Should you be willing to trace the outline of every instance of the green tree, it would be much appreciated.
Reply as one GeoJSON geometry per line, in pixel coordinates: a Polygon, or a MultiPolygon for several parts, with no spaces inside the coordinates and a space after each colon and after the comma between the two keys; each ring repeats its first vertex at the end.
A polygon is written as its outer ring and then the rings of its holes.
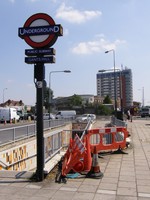
{"type": "Polygon", "coordinates": [[[105,105],[102,104],[98,106],[96,110],[96,114],[99,115],[111,115],[112,113],[112,109],[111,109],[105,105]]]}
{"type": "Polygon", "coordinates": [[[50,87],[45,87],[44,90],[44,105],[47,110],[49,109],[49,98],[51,97],[52,100],[53,95],[53,91],[48,88],[50,87]],[[50,97],[49,96],[49,89],[51,93],[50,97]]]}
{"type": "Polygon", "coordinates": [[[74,94],[70,99],[70,102],[71,106],[81,106],[82,104],[82,98],[78,95],[74,94]]]}
{"type": "Polygon", "coordinates": [[[112,104],[112,102],[108,94],[104,99],[103,102],[103,104],[112,104]]]}

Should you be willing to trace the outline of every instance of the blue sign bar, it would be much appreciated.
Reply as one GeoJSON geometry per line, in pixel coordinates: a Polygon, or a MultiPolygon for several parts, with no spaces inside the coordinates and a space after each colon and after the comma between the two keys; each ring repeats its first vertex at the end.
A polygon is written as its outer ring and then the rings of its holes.
{"type": "Polygon", "coordinates": [[[55,55],[56,53],[55,49],[53,48],[49,48],[45,49],[26,49],[25,51],[25,55],[30,56],[45,55],[55,55]]]}
{"type": "Polygon", "coordinates": [[[40,26],[20,28],[18,29],[18,33],[19,37],[31,36],[41,35],[45,35],[56,34],[58,36],[62,36],[63,34],[63,29],[61,25],[50,25],[48,26],[40,26]]]}
{"type": "Polygon", "coordinates": [[[55,63],[55,57],[53,56],[48,56],[50,57],[46,56],[48,57],[25,57],[25,63],[29,64],[40,63],[55,63]]]}

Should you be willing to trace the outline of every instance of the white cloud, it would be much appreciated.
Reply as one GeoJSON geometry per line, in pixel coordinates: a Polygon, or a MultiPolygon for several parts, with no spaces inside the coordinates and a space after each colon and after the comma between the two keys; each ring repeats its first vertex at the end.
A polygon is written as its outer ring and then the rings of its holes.
{"type": "Polygon", "coordinates": [[[125,44],[126,42],[127,41],[121,40],[118,39],[113,42],[109,42],[109,41],[105,39],[100,37],[99,39],[99,37],[95,39],[96,40],[85,42],[81,42],[75,46],[72,50],[73,53],[76,54],[82,54],[87,55],[85,54],[90,54],[98,52],[103,52],[107,50],[114,49],[116,49],[116,47],[122,44],[125,44]]]}
{"type": "Polygon", "coordinates": [[[75,23],[80,24],[99,16],[102,14],[100,11],[84,11],[82,12],[78,10],[74,9],[72,8],[74,7],[68,7],[64,4],[66,3],[62,3],[60,7],[58,9],[56,13],[56,18],[60,18],[67,21],[71,23],[75,23]]]}

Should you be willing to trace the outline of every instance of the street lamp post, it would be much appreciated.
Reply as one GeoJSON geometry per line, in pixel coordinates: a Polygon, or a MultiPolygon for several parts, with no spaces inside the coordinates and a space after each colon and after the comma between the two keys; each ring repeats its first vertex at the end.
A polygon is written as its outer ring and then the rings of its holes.
{"type": "Polygon", "coordinates": [[[61,71],[51,71],[49,74],[49,112],[50,114],[50,110],[51,98],[51,74],[54,73],[71,73],[71,71],[69,70],[65,70],[61,71]]]}
{"type": "Polygon", "coordinates": [[[3,91],[3,104],[5,100],[5,90],[7,90],[7,88],[4,88],[3,91]]]}
{"type": "Polygon", "coordinates": [[[144,96],[144,87],[141,88],[143,89],[139,89],[137,90],[142,90],[142,103],[141,104],[143,108],[145,104],[144,101],[145,101],[144,96]]]}
{"type": "Polygon", "coordinates": [[[115,61],[115,51],[116,50],[112,49],[108,51],[105,51],[105,53],[108,53],[112,51],[113,53],[113,58],[114,72],[114,94],[115,108],[115,117],[117,117],[117,100],[116,87],[116,73],[115,64],[116,66],[115,61]]]}
{"type": "Polygon", "coordinates": [[[124,113],[123,108],[123,88],[122,75],[122,71],[120,71],[120,99],[121,113],[121,117],[123,121],[123,111],[124,113]]]}
{"type": "Polygon", "coordinates": [[[144,87],[142,87],[142,102],[144,108],[144,87]]]}

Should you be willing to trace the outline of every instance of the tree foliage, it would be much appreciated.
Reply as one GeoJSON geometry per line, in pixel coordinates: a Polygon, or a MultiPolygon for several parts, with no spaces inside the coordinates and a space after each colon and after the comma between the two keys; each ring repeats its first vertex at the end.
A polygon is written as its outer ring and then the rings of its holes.
{"type": "Polygon", "coordinates": [[[70,102],[71,106],[81,106],[82,104],[82,98],[78,95],[74,94],[70,99],[70,102]]]}
{"type": "Polygon", "coordinates": [[[104,99],[103,102],[103,104],[111,104],[112,102],[108,94],[104,99]]]}
{"type": "Polygon", "coordinates": [[[53,91],[52,90],[50,91],[51,93],[50,97],[49,96],[50,93],[49,92],[50,88],[49,90],[49,87],[45,87],[44,92],[44,105],[47,110],[49,107],[49,99],[51,97],[51,101],[53,96],[53,91]]]}
{"type": "Polygon", "coordinates": [[[96,110],[96,114],[99,115],[111,115],[113,111],[112,109],[111,109],[105,105],[102,104],[98,106],[96,110]]]}

